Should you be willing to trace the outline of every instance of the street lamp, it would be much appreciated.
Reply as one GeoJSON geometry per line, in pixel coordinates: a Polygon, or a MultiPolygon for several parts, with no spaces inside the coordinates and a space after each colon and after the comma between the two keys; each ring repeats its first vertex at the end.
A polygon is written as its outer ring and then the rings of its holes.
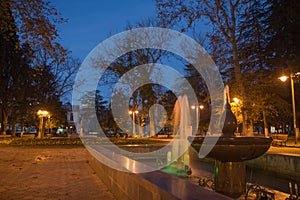
{"type": "Polygon", "coordinates": [[[131,111],[127,112],[130,113],[128,114],[133,116],[132,122],[133,128],[133,137],[136,137],[136,130],[135,119],[135,115],[138,114],[138,110],[134,111],[129,110],[131,111]]]}
{"type": "Polygon", "coordinates": [[[43,122],[44,117],[48,116],[49,114],[49,112],[45,110],[38,110],[37,115],[38,115],[40,120],[39,123],[38,138],[42,138],[43,136],[43,126],[44,120],[43,122]]]}
{"type": "Polygon", "coordinates": [[[233,100],[236,104],[238,104],[240,100],[236,97],[234,97],[233,100]]]}
{"type": "Polygon", "coordinates": [[[296,114],[295,101],[294,86],[294,82],[293,78],[296,76],[300,75],[300,72],[296,72],[298,73],[292,73],[291,72],[290,77],[284,76],[279,77],[280,80],[284,82],[289,78],[290,78],[291,85],[292,99],[293,118],[293,122],[295,133],[295,144],[300,143],[300,137],[299,128],[297,126],[296,114]]]}
{"type": "Polygon", "coordinates": [[[204,109],[204,106],[202,105],[197,106],[193,105],[190,107],[194,110],[196,110],[196,126],[197,130],[196,135],[198,131],[199,119],[199,108],[200,110],[204,109]]]}
{"type": "Polygon", "coordinates": [[[242,99],[241,101],[238,97],[234,97],[230,103],[231,109],[236,118],[237,122],[237,128],[235,132],[237,132],[234,134],[242,134],[241,131],[242,133],[242,128],[241,126],[243,122],[243,118],[241,109],[243,104],[242,99]]]}

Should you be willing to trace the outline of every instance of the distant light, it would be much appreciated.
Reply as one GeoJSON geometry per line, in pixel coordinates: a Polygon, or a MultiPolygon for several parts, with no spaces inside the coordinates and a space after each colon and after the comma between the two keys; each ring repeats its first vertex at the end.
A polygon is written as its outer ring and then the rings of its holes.
{"type": "Polygon", "coordinates": [[[48,111],[44,110],[38,110],[37,113],[39,116],[44,117],[48,115],[50,113],[48,111]]]}
{"type": "MultiPolygon", "coordinates": [[[[198,107],[194,105],[193,106],[192,104],[191,109],[193,109],[193,110],[197,108],[198,107]]],[[[199,105],[199,107],[198,108],[203,109],[205,107],[203,105],[199,105]]]]}
{"type": "Polygon", "coordinates": [[[134,113],[137,114],[139,113],[138,110],[132,111],[131,110],[127,112],[130,114],[130,115],[134,113]]]}
{"type": "Polygon", "coordinates": [[[235,103],[239,103],[240,100],[236,97],[234,97],[233,100],[235,103]]]}
{"type": "Polygon", "coordinates": [[[278,78],[283,82],[284,82],[289,78],[286,76],[282,76],[278,78]]]}

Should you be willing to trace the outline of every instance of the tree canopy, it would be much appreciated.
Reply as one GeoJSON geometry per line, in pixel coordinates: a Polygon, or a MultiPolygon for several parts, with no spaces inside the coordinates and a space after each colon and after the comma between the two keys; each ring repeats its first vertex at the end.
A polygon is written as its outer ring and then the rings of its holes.
{"type": "Polygon", "coordinates": [[[63,123],[64,113],[61,113],[61,103],[60,98],[71,89],[72,79],[79,66],[78,61],[70,57],[70,52],[61,46],[58,40],[58,32],[55,25],[66,21],[61,15],[48,1],[40,0],[35,1],[25,0],[20,1],[12,0],[4,0],[0,2],[0,70],[1,74],[0,91],[1,130],[2,134],[6,134],[6,127],[9,122],[13,129],[13,135],[16,122],[24,124],[26,120],[34,123],[37,110],[43,108],[48,110],[49,112],[63,123]],[[28,117],[33,119],[29,121],[28,117]]]}
{"type": "Polygon", "coordinates": [[[158,15],[162,26],[176,28],[181,31],[196,30],[198,24],[202,23],[210,28],[207,34],[209,41],[205,46],[216,62],[223,76],[226,83],[230,85],[232,96],[236,95],[243,102],[241,110],[243,118],[244,128],[245,134],[251,134],[253,124],[258,121],[267,116],[270,121],[273,117],[278,115],[291,117],[287,103],[282,103],[287,100],[285,96],[282,96],[283,91],[278,80],[280,70],[285,68],[289,72],[299,72],[299,38],[296,32],[300,28],[299,23],[299,1],[288,1],[278,0],[274,1],[240,0],[219,0],[211,1],[207,0],[191,1],[157,0],[158,15]],[[270,91],[270,87],[278,88],[270,91]]]}

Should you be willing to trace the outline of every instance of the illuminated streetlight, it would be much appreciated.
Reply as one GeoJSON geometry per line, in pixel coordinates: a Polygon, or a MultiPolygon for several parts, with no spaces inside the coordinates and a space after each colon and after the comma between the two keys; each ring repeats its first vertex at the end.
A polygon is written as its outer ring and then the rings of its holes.
{"type": "Polygon", "coordinates": [[[234,97],[233,100],[235,103],[239,103],[240,100],[236,97],[234,97]]]}
{"type": "Polygon", "coordinates": [[[131,111],[127,112],[130,113],[128,114],[133,116],[132,122],[133,126],[133,137],[136,137],[136,130],[135,119],[135,115],[138,114],[138,110],[134,111],[129,110],[131,111]]]}
{"type": "Polygon", "coordinates": [[[230,102],[231,109],[236,118],[237,122],[237,128],[236,133],[240,134],[241,133],[240,126],[243,122],[243,118],[241,109],[243,104],[242,99],[241,101],[238,97],[234,97],[233,99],[232,97],[232,102],[230,102]]]}
{"type": "Polygon", "coordinates": [[[49,114],[49,112],[45,110],[38,110],[37,114],[40,116],[45,117],[49,114]]]}
{"type": "Polygon", "coordinates": [[[280,80],[284,82],[289,78],[290,78],[291,85],[292,99],[293,118],[293,122],[295,133],[295,142],[296,144],[300,142],[300,137],[299,128],[297,126],[296,114],[295,101],[294,86],[294,82],[293,78],[296,76],[300,75],[300,72],[296,72],[298,73],[292,73],[291,72],[290,77],[284,76],[279,77],[280,80]]]}
{"type": "Polygon", "coordinates": [[[39,123],[38,138],[42,138],[44,133],[43,129],[44,117],[49,116],[49,112],[45,110],[38,110],[37,115],[38,115],[40,119],[39,123]]]}
{"type": "Polygon", "coordinates": [[[284,82],[289,78],[286,76],[282,76],[278,78],[283,82],[284,82]]]}

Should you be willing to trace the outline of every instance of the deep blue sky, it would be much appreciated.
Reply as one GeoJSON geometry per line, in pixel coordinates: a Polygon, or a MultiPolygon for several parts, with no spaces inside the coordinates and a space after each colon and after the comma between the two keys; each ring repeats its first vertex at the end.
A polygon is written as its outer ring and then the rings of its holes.
{"type": "Polygon", "coordinates": [[[109,37],[110,34],[115,34],[124,30],[125,27],[128,22],[133,25],[137,22],[147,18],[155,16],[155,4],[154,0],[89,0],[85,1],[81,0],[51,0],[53,6],[54,6],[61,12],[63,17],[68,19],[68,22],[58,26],[60,37],[59,42],[66,48],[72,51],[73,57],[78,58],[82,61],[94,47],[98,45],[102,41],[109,37]]]}

